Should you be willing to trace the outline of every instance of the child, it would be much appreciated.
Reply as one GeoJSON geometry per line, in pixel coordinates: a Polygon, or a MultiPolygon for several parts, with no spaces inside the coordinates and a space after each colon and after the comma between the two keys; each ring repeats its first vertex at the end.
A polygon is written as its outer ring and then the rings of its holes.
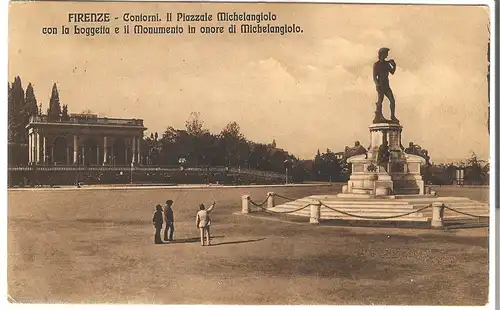
{"type": "Polygon", "coordinates": [[[163,225],[163,221],[162,206],[158,204],[157,206],[156,204],[156,212],[154,213],[153,220],[153,224],[155,228],[156,232],[155,233],[155,244],[163,244],[162,240],[161,239],[161,230],[163,225]]]}
{"type": "Polygon", "coordinates": [[[204,240],[206,235],[207,246],[208,245],[209,247],[210,243],[210,228],[211,222],[209,214],[213,209],[215,205],[215,201],[206,211],[204,204],[200,204],[199,207],[200,211],[198,211],[196,218],[196,225],[200,230],[201,245],[203,246],[205,245],[204,240]]]}

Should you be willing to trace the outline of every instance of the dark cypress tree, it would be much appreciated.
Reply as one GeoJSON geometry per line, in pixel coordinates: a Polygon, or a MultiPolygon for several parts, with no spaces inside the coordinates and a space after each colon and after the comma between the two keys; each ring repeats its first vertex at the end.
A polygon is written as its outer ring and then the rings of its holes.
{"type": "Polygon", "coordinates": [[[27,113],[29,116],[38,115],[38,104],[35,95],[33,87],[31,83],[30,82],[26,90],[25,104],[26,104],[27,113]]]}
{"type": "Polygon", "coordinates": [[[24,143],[28,143],[28,133],[26,127],[29,123],[30,117],[38,114],[38,107],[37,102],[32,84],[30,82],[26,90],[23,106],[20,110],[19,121],[20,122],[19,127],[19,142],[24,143]]]}
{"type": "Polygon", "coordinates": [[[56,84],[57,83],[54,83],[49,103],[48,114],[48,118],[51,120],[57,121],[61,119],[62,112],[60,103],[58,90],[56,84]]]}
{"type": "Polygon", "coordinates": [[[323,169],[323,160],[320,152],[319,149],[318,149],[312,165],[312,175],[313,179],[318,180],[321,178],[321,174],[323,169]]]}
{"type": "Polygon", "coordinates": [[[14,80],[10,89],[9,123],[9,129],[11,141],[12,142],[24,143],[24,134],[25,130],[24,119],[25,113],[27,113],[25,109],[25,101],[24,90],[22,87],[21,79],[18,75],[14,80]]]}

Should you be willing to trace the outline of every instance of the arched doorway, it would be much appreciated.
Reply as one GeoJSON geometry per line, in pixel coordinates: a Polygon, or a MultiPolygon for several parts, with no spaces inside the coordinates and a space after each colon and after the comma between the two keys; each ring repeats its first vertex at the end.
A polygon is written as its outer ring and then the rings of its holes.
{"type": "Polygon", "coordinates": [[[87,138],[84,143],[83,145],[84,149],[84,165],[97,165],[99,164],[98,159],[98,153],[97,155],[98,146],[97,142],[92,138],[87,138]]]}
{"type": "Polygon", "coordinates": [[[48,155],[52,153],[53,158],[49,159],[49,162],[51,162],[57,165],[65,165],[67,162],[67,140],[63,137],[58,137],[54,139],[52,152],[48,151],[48,155]]]}
{"type": "Polygon", "coordinates": [[[114,162],[113,160],[114,165],[126,165],[126,156],[127,148],[125,143],[121,138],[117,138],[114,143],[113,146],[113,150],[114,162]]]}

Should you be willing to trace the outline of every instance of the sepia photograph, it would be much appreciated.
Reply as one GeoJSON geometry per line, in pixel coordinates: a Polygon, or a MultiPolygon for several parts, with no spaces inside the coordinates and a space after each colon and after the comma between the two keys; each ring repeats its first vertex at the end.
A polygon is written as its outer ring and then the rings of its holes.
{"type": "Polygon", "coordinates": [[[495,36],[493,2],[444,3],[266,2],[11,1],[8,5],[8,77],[6,138],[6,291],[8,304],[224,305],[427,306],[494,306],[494,253],[495,171],[494,140],[496,125],[493,120],[495,36]]]}

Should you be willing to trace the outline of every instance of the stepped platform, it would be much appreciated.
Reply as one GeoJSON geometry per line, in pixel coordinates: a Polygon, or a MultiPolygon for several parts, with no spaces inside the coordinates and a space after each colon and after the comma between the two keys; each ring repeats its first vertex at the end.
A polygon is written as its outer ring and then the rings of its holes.
{"type": "Polygon", "coordinates": [[[489,217],[489,205],[484,203],[461,197],[441,197],[429,195],[400,195],[372,198],[342,198],[335,195],[313,195],[285,203],[268,209],[269,211],[279,213],[286,213],[292,215],[310,217],[311,213],[311,207],[307,207],[300,210],[296,210],[309,204],[318,204],[320,201],[323,205],[320,208],[320,220],[372,221],[413,222],[430,222],[432,218],[432,204],[438,202],[444,205],[443,222],[453,222],[476,221],[479,219],[489,217]],[[475,216],[465,215],[470,214],[475,216]]]}

